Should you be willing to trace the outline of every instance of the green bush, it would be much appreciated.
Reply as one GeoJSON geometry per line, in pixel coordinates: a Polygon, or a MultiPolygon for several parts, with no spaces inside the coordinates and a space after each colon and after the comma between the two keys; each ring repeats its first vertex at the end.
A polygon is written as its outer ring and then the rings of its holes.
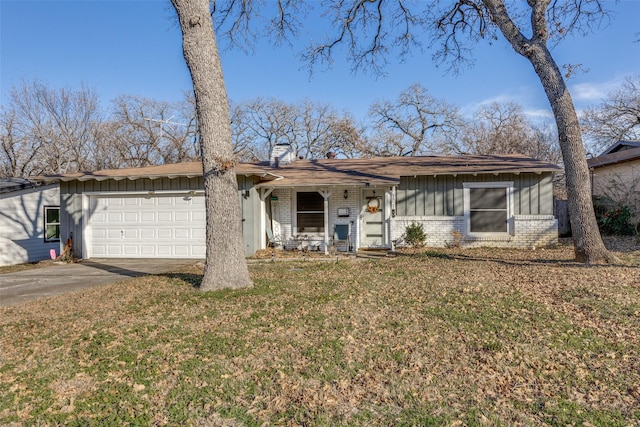
{"type": "Polygon", "coordinates": [[[426,235],[422,224],[415,222],[405,228],[405,232],[404,239],[407,244],[413,247],[421,247],[425,245],[426,235]]]}
{"type": "Polygon", "coordinates": [[[598,214],[598,223],[601,233],[608,235],[632,235],[636,234],[636,230],[634,224],[631,223],[632,216],[631,209],[627,206],[622,206],[610,209],[598,214]]]}

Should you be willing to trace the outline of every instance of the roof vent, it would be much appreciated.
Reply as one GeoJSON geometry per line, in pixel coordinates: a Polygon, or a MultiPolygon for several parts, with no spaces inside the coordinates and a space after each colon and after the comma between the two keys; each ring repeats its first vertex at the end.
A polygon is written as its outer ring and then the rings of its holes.
{"type": "Polygon", "coordinates": [[[336,153],[332,151],[330,151],[326,153],[326,158],[329,159],[335,159],[336,157],[336,153]]]}

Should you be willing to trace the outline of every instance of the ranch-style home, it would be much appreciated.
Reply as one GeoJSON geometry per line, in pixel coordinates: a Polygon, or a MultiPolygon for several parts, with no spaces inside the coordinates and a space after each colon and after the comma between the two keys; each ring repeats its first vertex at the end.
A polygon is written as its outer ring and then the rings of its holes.
{"type": "MultiPolygon", "coordinates": [[[[396,157],[353,159],[298,160],[288,146],[276,146],[271,161],[262,163],[239,163],[236,168],[241,208],[245,254],[249,256],[271,245],[285,249],[305,248],[324,251],[334,247],[341,251],[354,251],[401,246],[407,225],[422,223],[427,236],[426,244],[437,248],[456,243],[463,247],[484,246],[527,248],[550,245],[557,242],[557,221],[553,214],[552,174],[559,170],[557,166],[518,155],[427,157],[396,157]]],[[[205,258],[205,213],[201,162],[48,176],[49,181],[61,183],[61,235],[64,240],[72,235],[75,256],[86,258],[132,257],[205,258]]]]}
{"type": "Polygon", "coordinates": [[[52,249],[58,254],[60,243],[59,188],[58,184],[43,185],[37,181],[19,178],[1,178],[0,183],[0,266],[4,266],[37,261],[50,258],[52,249]]]}

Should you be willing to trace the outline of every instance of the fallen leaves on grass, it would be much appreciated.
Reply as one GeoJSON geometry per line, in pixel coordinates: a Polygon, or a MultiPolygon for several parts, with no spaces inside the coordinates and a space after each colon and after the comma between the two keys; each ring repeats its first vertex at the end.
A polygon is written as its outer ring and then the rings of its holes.
{"type": "Polygon", "coordinates": [[[557,424],[632,425],[640,422],[640,267],[633,263],[635,253],[623,253],[627,265],[586,267],[572,261],[572,248],[518,252],[492,249],[425,251],[392,259],[351,263],[276,262],[252,265],[253,290],[201,293],[192,288],[200,268],[162,276],[131,279],[122,283],[1,309],[0,394],[8,397],[0,405],[0,423],[21,422],[32,424],[96,423],[174,425],[420,425],[429,424],[526,425],[557,424]]]}

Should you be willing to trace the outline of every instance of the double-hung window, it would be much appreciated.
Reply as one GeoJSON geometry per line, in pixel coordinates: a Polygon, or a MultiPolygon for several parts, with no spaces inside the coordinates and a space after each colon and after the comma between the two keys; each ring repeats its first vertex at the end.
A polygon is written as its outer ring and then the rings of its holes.
{"type": "Polygon", "coordinates": [[[464,210],[467,235],[478,235],[482,236],[495,235],[505,235],[511,232],[510,219],[512,215],[512,196],[513,182],[479,182],[475,183],[464,183],[464,210]]]}
{"type": "Polygon", "coordinates": [[[54,242],[60,240],[60,210],[59,206],[44,206],[44,233],[45,231],[44,240],[46,242],[54,242]]]}
{"type": "Polygon", "coordinates": [[[296,192],[296,233],[324,233],[324,197],[319,193],[314,191],[312,192],[296,192]]]}

